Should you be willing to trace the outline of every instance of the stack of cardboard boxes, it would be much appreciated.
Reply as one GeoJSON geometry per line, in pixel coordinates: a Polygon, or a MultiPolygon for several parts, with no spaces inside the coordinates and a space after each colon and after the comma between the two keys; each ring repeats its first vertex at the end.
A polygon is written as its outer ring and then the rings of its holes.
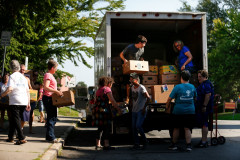
{"type": "Polygon", "coordinates": [[[176,67],[177,66],[171,65],[163,65],[158,68],[158,66],[149,66],[149,72],[145,73],[143,76],[143,81],[142,83],[146,88],[149,94],[151,95],[153,104],[154,103],[166,103],[169,96],[175,85],[180,83],[180,76],[176,67]]]}
{"type": "Polygon", "coordinates": [[[152,65],[150,65],[149,68],[149,72],[145,73],[143,76],[142,84],[144,85],[147,90],[150,96],[152,94],[151,89],[152,86],[157,85],[158,85],[158,66],[152,65]]]}

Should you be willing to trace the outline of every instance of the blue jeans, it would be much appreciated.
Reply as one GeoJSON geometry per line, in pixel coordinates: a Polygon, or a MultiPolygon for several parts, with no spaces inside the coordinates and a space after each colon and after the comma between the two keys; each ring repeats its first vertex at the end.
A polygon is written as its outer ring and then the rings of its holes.
{"type": "Polygon", "coordinates": [[[52,105],[52,97],[45,96],[44,95],[42,99],[43,101],[44,107],[46,108],[47,116],[47,120],[46,125],[47,129],[46,134],[46,140],[51,141],[55,139],[56,138],[54,134],[54,128],[57,121],[57,107],[52,105]]]}
{"type": "Polygon", "coordinates": [[[140,143],[139,139],[138,134],[139,133],[143,139],[144,143],[145,142],[147,141],[144,131],[142,127],[142,125],[144,121],[144,120],[146,117],[147,112],[146,111],[144,115],[143,116],[142,111],[138,111],[140,112],[132,112],[132,128],[134,140],[135,145],[139,145],[140,143]]]}
{"type": "Polygon", "coordinates": [[[38,101],[39,112],[42,112],[44,109],[43,101],[41,100],[38,101]]]}

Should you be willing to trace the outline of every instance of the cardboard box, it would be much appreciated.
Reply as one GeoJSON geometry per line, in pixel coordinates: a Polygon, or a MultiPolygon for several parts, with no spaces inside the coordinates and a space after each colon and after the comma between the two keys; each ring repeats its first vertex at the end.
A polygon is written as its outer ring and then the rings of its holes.
{"type": "Polygon", "coordinates": [[[177,84],[181,83],[180,76],[180,74],[163,74],[159,76],[159,84],[177,84]]]}
{"type": "Polygon", "coordinates": [[[151,90],[151,87],[154,85],[144,85],[144,86],[146,89],[149,95],[153,94],[152,93],[151,90]]]}
{"type": "Polygon", "coordinates": [[[52,96],[53,105],[56,106],[65,106],[74,105],[75,103],[74,93],[70,90],[69,91],[65,91],[63,92],[63,96],[61,96],[61,97],[54,93],[52,96]]]}
{"type": "Polygon", "coordinates": [[[149,68],[149,72],[148,72],[143,75],[158,75],[158,66],[154,65],[150,65],[149,68]]]}
{"type": "Polygon", "coordinates": [[[135,72],[139,74],[143,74],[149,71],[149,68],[148,61],[141,61],[133,60],[129,60],[127,63],[122,65],[123,67],[123,74],[129,74],[135,72]]]}
{"type": "Polygon", "coordinates": [[[174,65],[164,65],[159,68],[159,73],[162,74],[177,74],[178,72],[178,70],[176,66],[174,65]]]}
{"type": "Polygon", "coordinates": [[[38,97],[38,90],[29,89],[30,97],[30,102],[33,102],[37,101],[38,97]]]}
{"type": "Polygon", "coordinates": [[[167,90],[165,89],[166,87],[165,85],[155,85],[151,87],[152,95],[152,101],[156,103],[166,103],[168,98],[174,87],[174,85],[167,85],[167,90]]]}
{"type": "Polygon", "coordinates": [[[145,76],[144,74],[142,84],[144,85],[149,84],[154,85],[158,84],[158,76],[145,76]]]}

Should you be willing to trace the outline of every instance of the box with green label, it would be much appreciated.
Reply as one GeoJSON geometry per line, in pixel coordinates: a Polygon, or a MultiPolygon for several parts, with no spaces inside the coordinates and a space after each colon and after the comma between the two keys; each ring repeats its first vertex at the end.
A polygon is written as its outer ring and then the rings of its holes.
{"type": "Polygon", "coordinates": [[[176,66],[174,65],[164,65],[159,68],[159,73],[162,74],[175,74],[179,73],[179,72],[176,66]]]}
{"type": "Polygon", "coordinates": [[[31,90],[29,90],[30,96],[30,101],[33,102],[37,101],[38,94],[38,90],[29,89],[31,90]]]}

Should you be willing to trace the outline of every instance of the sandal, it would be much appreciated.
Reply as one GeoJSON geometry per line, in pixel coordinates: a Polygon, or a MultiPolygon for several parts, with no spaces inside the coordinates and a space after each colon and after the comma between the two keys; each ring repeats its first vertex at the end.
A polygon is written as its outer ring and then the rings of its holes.
{"type": "Polygon", "coordinates": [[[20,145],[28,142],[26,141],[28,140],[19,140],[14,144],[16,145],[20,145]]]}
{"type": "Polygon", "coordinates": [[[101,146],[97,146],[96,144],[95,149],[96,150],[100,150],[104,147],[100,145],[101,146]]]}

